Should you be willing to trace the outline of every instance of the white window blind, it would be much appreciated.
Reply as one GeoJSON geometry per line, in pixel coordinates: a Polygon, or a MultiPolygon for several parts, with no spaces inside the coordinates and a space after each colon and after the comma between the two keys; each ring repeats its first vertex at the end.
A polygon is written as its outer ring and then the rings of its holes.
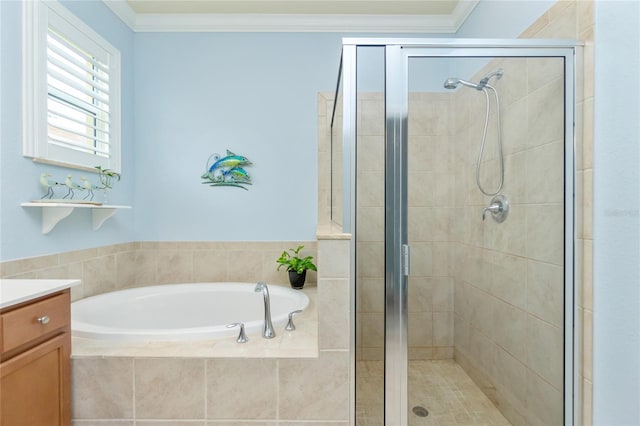
{"type": "Polygon", "coordinates": [[[33,2],[33,22],[39,29],[34,32],[33,63],[33,112],[35,117],[30,124],[33,130],[25,129],[26,137],[30,132],[33,140],[25,143],[25,154],[38,160],[62,163],[66,165],[92,168],[96,166],[118,170],[120,165],[119,111],[119,76],[120,72],[119,52],[90,28],[56,2],[33,2]]]}

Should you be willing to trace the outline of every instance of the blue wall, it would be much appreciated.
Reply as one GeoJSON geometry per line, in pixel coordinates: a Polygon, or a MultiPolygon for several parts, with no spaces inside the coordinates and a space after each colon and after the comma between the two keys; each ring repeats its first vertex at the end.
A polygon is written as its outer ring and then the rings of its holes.
{"type": "MultiPolygon", "coordinates": [[[[38,164],[22,156],[21,106],[22,64],[22,3],[18,1],[1,1],[1,73],[0,82],[1,99],[0,128],[0,178],[1,182],[0,201],[0,261],[80,249],[130,241],[133,235],[133,211],[123,211],[107,222],[101,230],[94,232],[91,226],[91,216],[88,210],[77,211],[63,221],[48,236],[41,233],[41,209],[20,207],[20,203],[40,198],[43,193],[38,182],[39,175],[45,171],[60,179],[71,173],[76,181],[83,175],[94,181],[98,180],[95,175],[77,170],[38,164]]],[[[117,184],[109,201],[115,204],[133,204],[133,100],[130,94],[133,93],[133,33],[99,0],[85,1],[66,1],[62,3],[121,51],[122,65],[122,87],[124,95],[122,101],[123,180],[117,184]]]]}
{"type": "MultiPolygon", "coordinates": [[[[40,211],[18,207],[20,202],[41,196],[36,177],[44,170],[57,176],[67,175],[67,170],[35,164],[20,155],[20,87],[20,2],[2,2],[3,120],[2,141],[2,260],[38,255],[134,240],[305,240],[314,238],[317,216],[317,92],[333,92],[335,87],[342,34],[160,33],[132,33],[98,0],[64,2],[66,6],[121,50],[123,61],[123,179],[109,197],[111,203],[134,205],[133,211],[121,211],[98,232],[90,231],[90,212],[76,212],[46,236],[40,235],[40,211]],[[255,182],[249,191],[233,188],[212,188],[200,183],[208,155],[228,149],[249,157],[255,164],[247,169],[255,182]]],[[[466,36],[481,36],[482,28],[473,17],[502,2],[481,2],[461,31],[466,36]]],[[[525,2],[518,12],[522,18],[510,20],[509,26],[519,23],[519,31],[540,14],[531,8],[537,2],[525,2]]],[[[442,69],[436,87],[451,72],[442,69]]]]}
{"type": "Polygon", "coordinates": [[[338,34],[160,33],[140,33],[136,37],[135,80],[135,129],[136,238],[144,240],[315,240],[317,215],[317,92],[334,92],[341,49],[341,38],[338,34]],[[210,187],[201,183],[207,159],[213,152],[223,154],[227,148],[249,158],[254,164],[246,169],[254,182],[248,191],[236,188],[210,187]]]}
{"type": "Polygon", "coordinates": [[[640,3],[633,1],[598,1],[596,7],[595,50],[596,54],[595,83],[594,214],[594,425],[640,425],[640,171],[640,3]]]}

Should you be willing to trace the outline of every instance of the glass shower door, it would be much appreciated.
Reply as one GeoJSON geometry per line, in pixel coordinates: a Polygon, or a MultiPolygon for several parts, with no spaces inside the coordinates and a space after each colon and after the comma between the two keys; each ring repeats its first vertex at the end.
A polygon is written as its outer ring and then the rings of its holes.
{"type": "Polygon", "coordinates": [[[386,281],[385,372],[385,425],[481,423],[492,424],[560,424],[571,421],[571,378],[573,309],[573,281],[573,173],[573,124],[572,93],[572,55],[493,49],[459,49],[429,49],[387,46],[385,212],[386,281]],[[507,204],[494,196],[506,196],[509,210],[503,222],[496,221],[507,204]]]}

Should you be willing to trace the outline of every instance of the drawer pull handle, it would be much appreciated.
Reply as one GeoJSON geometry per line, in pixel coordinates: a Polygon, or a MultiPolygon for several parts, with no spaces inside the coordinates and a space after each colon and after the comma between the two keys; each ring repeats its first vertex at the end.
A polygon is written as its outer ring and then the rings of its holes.
{"type": "Polygon", "coordinates": [[[44,316],[37,318],[37,322],[44,325],[44,324],[48,324],[50,321],[50,317],[45,315],[46,316],[44,316]]]}

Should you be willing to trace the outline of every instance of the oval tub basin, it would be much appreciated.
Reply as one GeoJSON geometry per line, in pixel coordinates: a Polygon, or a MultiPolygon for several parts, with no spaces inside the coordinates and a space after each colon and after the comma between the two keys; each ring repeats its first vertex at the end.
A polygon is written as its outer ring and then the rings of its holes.
{"type": "MultiPolygon", "coordinates": [[[[254,292],[256,283],[195,283],[152,286],[122,290],[90,297],[71,303],[72,336],[88,338],[133,341],[165,341],[214,339],[219,337],[237,335],[240,328],[226,328],[228,323],[243,322],[248,335],[261,336],[264,320],[264,305],[262,293],[254,292]]],[[[307,308],[310,299],[303,292],[276,285],[269,285],[272,320],[276,333],[283,333],[290,311],[307,308]]]]}

